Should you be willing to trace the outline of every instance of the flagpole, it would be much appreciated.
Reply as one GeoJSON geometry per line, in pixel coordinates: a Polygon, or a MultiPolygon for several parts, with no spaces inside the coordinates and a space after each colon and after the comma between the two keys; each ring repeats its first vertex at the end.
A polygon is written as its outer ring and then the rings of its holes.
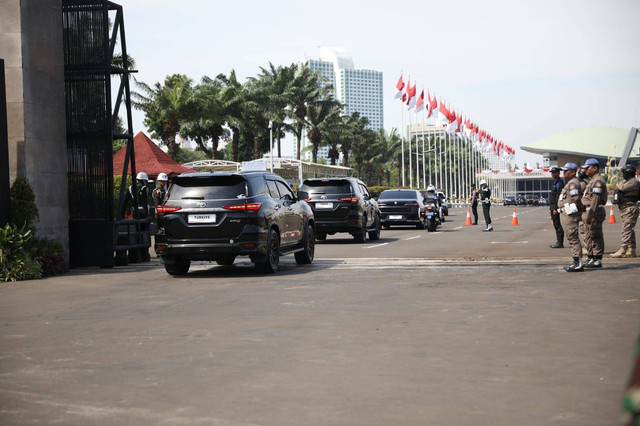
{"type": "Polygon", "coordinates": [[[413,188],[413,180],[412,159],[412,150],[411,129],[411,115],[409,111],[409,125],[407,131],[408,136],[409,154],[409,188],[413,188]]]}
{"type": "MultiPolygon", "coordinates": [[[[419,169],[420,165],[419,158],[419,141],[416,133],[416,185],[417,189],[420,189],[420,176],[419,169]]],[[[417,113],[414,109],[414,112],[416,116],[416,124],[418,127],[418,118],[417,113]]]]}
{"type": "Polygon", "coordinates": [[[423,151],[422,155],[423,173],[423,183],[425,187],[427,186],[426,175],[425,151],[425,136],[426,128],[425,124],[426,120],[425,115],[423,115],[422,141],[422,145],[423,151]]]}
{"type": "Polygon", "coordinates": [[[401,123],[402,127],[401,138],[401,150],[402,150],[401,154],[402,180],[402,186],[405,187],[405,171],[404,150],[404,113],[403,102],[401,102],[401,123]]]}

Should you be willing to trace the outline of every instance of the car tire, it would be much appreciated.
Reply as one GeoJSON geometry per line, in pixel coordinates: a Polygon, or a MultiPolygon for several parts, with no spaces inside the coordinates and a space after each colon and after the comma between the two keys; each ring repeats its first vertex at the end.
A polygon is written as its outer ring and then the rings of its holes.
{"type": "Polygon", "coordinates": [[[162,258],[166,272],[171,275],[186,275],[190,267],[190,260],[183,259],[179,257],[173,256],[163,256],[162,258]]]}
{"type": "Polygon", "coordinates": [[[230,256],[228,257],[220,258],[216,260],[216,263],[219,265],[224,266],[228,266],[233,264],[235,260],[235,256],[230,256]]]}
{"type": "Polygon", "coordinates": [[[372,241],[379,240],[380,238],[381,231],[380,220],[379,216],[377,216],[374,225],[374,230],[370,231],[369,231],[368,235],[370,240],[372,241]]]}
{"type": "Polygon", "coordinates": [[[304,249],[303,251],[297,252],[294,254],[295,258],[297,264],[311,264],[314,258],[315,248],[315,235],[313,227],[308,225],[305,234],[303,241],[304,249]]]}
{"type": "Polygon", "coordinates": [[[353,234],[355,242],[358,243],[364,243],[366,240],[367,233],[366,226],[367,220],[366,216],[363,216],[362,220],[363,224],[359,231],[357,233],[353,234]]]}
{"type": "Polygon", "coordinates": [[[275,229],[271,229],[267,241],[267,250],[266,257],[263,261],[257,262],[255,264],[258,270],[262,272],[269,273],[273,273],[277,272],[279,265],[279,254],[280,248],[278,234],[275,229]]]}

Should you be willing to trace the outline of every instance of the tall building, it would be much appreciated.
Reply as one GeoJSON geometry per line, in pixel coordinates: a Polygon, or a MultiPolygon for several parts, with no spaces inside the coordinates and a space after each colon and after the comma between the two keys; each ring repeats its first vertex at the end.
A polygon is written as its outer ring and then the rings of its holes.
{"type": "MultiPolygon", "coordinates": [[[[361,116],[366,117],[369,121],[368,128],[376,131],[384,127],[383,104],[383,76],[382,72],[371,70],[363,70],[355,69],[352,59],[344,49],[336,47],[320,46],[320,59],[304,61],[312,70],[317,72],[326,79],[324,83],[333,85],[335,98],[346,105],[344,113],[350,115],[355,112],[359,112],[361,116]]],[[[318,153],[318,159],[327,159],[329,147],[321,147],[318,153]]],[[[305,134],[301,142],[303,149],[309,144],[305,134]]],[[[305,154],[305,158],[311,159],[311,152],[305,154]]]]}

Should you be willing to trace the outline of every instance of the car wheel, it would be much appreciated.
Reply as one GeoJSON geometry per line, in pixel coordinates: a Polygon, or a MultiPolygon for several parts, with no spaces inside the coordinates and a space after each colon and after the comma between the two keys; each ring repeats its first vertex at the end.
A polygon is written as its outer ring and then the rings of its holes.
{"type": "Polygon", "coordinates": [[[380,223],[380,218],[376,216],[376,220],[374,224],[375,229],[373,231],[369,231],[368,235],[370,240],[374,241],[380,239],[381,228],[380,223]]]}
{"type": "Polygon", "coordinates": [[[215,262],[219,265],[225,266],[228,266],[233,264],[235,260],[235,256],[228,256],[230,257],[226,257],[215,260],[217,261],[215,262]]]}
{"type": "Polygon", "coordinates": [[[256,267],[261,271],[267,273],[274,273],[278,270],[279,262],[279,240],[278,235],[275,229],[271,229],[267,241],[267,249],[266,258],[264,261],[256,263],[256,267]]]}
{"type": "Polygon", "coordinates": [[[186,260],[179,257],[169,256],[163,256],[162,258],[166,272],[171,275],[184,275],[188,272],[190,265],[190,260],[186,260]]]}
{"type": "Polygon", "coordinates": [[[367,233],[366,228],[367,219],[364,215],[362,220],[363,224],[359,231],[355,234],[353,235],[356,243],[363,243],[366,241],[366,237],[367,233]]]}
{"type": "Polygon", "coordinates": [[[296,252],[294,255],[297,264],[311,264],[314,258],[315,246],[315,236],[314,231],[312,226],[307,226],[307,227],[303,241],[304,246],[304,250],[300,252],[296,252]]]}
{"type": "Polygon", "coordinates": [[[318,234],[317,232],[316,239],[318,241],[322,241],[326,240],[328,234],[320,232],[318,234]]]}

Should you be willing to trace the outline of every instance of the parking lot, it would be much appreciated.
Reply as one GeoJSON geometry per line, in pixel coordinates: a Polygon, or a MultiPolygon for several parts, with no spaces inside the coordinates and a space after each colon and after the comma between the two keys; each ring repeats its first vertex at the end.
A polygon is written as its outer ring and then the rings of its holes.
{"type": "MultiPolygon", "coordinates": [[[[569,248],[554,250],[547,246],[556,240],[545,207],[517,208],[518,226],[512,226],[513,207],[492,207],[495,232],[481,233],[482,226],[465,226],[466,209],[452,209],[447,221],[435,234],[407,226],[382,231],[381,240],[356,244],[349,235],[337,234],[317,244],[315,262],[298,266],[290,255],[282,258],[280,271],[272,275],[258,274],[245,258],[228,267],[197,261],[185,277],[169,277],[155,256],[151,262],[110,269],[89,268],[73,270],[61,277],[0,285],[0,424],[7,424],[128,425],[151,424],[260,425],[603,425],[620,423],[622,394],[630,369],[640,316],[639,259],[605,259],[604,269],[569,275],[561,269],[570,259],[569,248]]],[[[604,224],[607,254],[617,250],[619,224],[604,224]]]]}

